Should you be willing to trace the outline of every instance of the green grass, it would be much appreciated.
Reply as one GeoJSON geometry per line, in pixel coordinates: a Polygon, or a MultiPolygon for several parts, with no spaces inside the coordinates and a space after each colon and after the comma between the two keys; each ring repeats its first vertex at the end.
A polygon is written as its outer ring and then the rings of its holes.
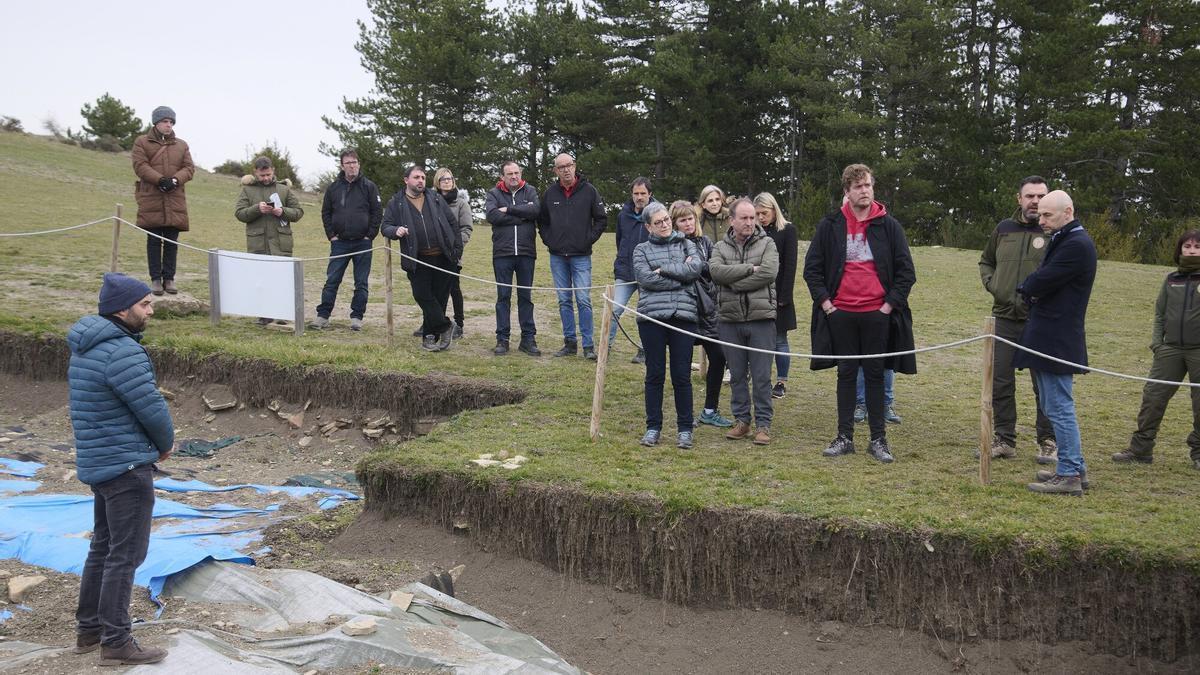
{"type": "MultiPolygon", "coordinates": [[[[764,448],[725,441],[717,429],[699,428],[695,450],[644,449],[636,444],[643,427],[641,368],[627,363],[633,350],[620,336],[608,374],[602,439],[592,444],[587,436],[594,368],[581,360],[491,356],[493,287],[464,281],[468,305],[468,337],[447,353],[423,354],[409,334],[420,319],[398,267],[396,347],[387,350],[383,328],[383,256],[373,267],[367,332],[353,334],[344,327],[350,289],[344,283],[335,317],[338,329],[296,336],[260,330],[245,319],[230,318],[213,328],[204,317],[154,321],[148,335],[149,343],[197,353],[224,353],[301,364],[460,375],[514,383],[530,393],[523,404],[461,413],[426,437],[378,452],[366,461],[498,478],[573,485],[591,492],[653,494],[673,509],[716,507],[762,508],[832,520],[838,526],[881,524],[967,536],[985,553],[1016,541],[1034,550],[1085,547],[1140,564],[1169,559],[1200,565],[1200,473],[1191,468],[1184,440],[1191,426],[1186,391],[1176,396],[1162,428],[1155,465],[1115,466],[1107,456],[1126,447],[1140,398],[1140,384],[1097,375],[1076,378],[1076,394],[1093,489],[1085,499],[1048,498],[1025,491],[1033,472],[1033,401],[1027,377],[1019,381],[1019,460],[992,463],[992,485],[979,486],[972,452],[978,436],[981,351],[979,344],[919,356],[920,374],[896,378],[897,407],[905,422],[888,430],[898,461],[885,468],[861,454],[830,462],[819,453],[835,432],[834,372],[811,372],[803,361],[794,362],[788,397],[776,403],[772,445],[764,448]],[[466,460],[499,449],[533,458],[520,470],[476,469],[466,460]]],[[[129,157],[84,151],[38,137],[2,133],[0,137],[0,233],[61,227],[105,216],[119,200],[133,220],[129,157]]],[[[99,274],[106,269],[112,229],[106,225],[60,235],[0,240],[0,328],[33,333],[64,330],[81,313],[93,311],[99,274]]],[[[1088,334],[1092,365],[1133,374],[1147,373],[1152,306],[1166,267],[1102,262],[1089,312],[1088,334]]],[[[978,251],[918,247],[914,252],[919,280],[912,297],[917,345],[939,344],[978,334],[991,307],[977,274],[978,251]]],[[[231,213],[239,188],[234,178],[200,173],[188,189],[192,229],[181,240],[202,247],[243,248],[243,230],[231,213]]],[[[305,196],[306,217],[295,225],[297,256],[327,255],[316,196],[305,196]]],[[[206,299],[205,256],[181,250],[179,284],[206,299]]],[[[542,348],[557,348],[558,317],[553,293],[535,295],[542,348]]],[[[484,223],[467,249],[465,272],[489,278],[490,239],[484,223]]],[[[123,266],[143,275],[144,241],[127,230],[120,237],[123,266]]],[[[612,237],[604,236],[593,259],[597,282],[611,279],[612,237]]],[[[304,272],[310,317],[323,281],[323,264],[308,264],[304,272]]],[[[808,351],[807,320],[791,337],[793,351],[808,351]]],[[[537,284],[551,285],[545,256],[538,262],[537,284]]],[[[666,438],[672,438],[672,403],[668,392],[666,438]]],[[[808,308],[802,284],[797,285],[799,307],[808,308]]],[[[722,409],[728,414],[728,388],[722,394],[722,409]]],[[[696,380],[697,407],[703,384],[696,380]]]]}

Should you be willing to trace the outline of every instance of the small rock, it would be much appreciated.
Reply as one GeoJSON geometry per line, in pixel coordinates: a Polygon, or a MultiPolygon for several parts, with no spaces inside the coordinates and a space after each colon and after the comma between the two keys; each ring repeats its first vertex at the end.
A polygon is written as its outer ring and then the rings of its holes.
{"type": "Polygon", "coordinates": [[[365,437],[372,439],[378,439],[382,437],[385,430],[382,428],[365,428],[361,431],[365,437]]]}
{"type": "Polygon", "coordinates": [[[278,399],[274,399],[267,404],[267,409],[273,412],[279,411],[282,406],[282,404],[278,399]]]}
{"type": "Polygon", "coordinates": [[[465,564],[461,564],[451,569],[450,568],[449,573],[453,581],[456,583],[461,576],[465,569],[465,564]]]}
{"type": "Polygon", "coordinates": [[[470,525],[468,521],[463,518],[457,518],[453,523],[453,529],[456,531],[470,531],[470,525]]]}
{"type": "Polygon", "coordinates": [[[167,630],[166,629],[165,634],[169,635],[173,635],[176,634],[180,632],[180,628],[171,628],[167,630]]]}
{"type": "Polygon", "coordinates": [[[413,594],[397,590],[392,592],[388,598],[391,603],[402,611],[407,611],[414,597],[413,594]]]}
{"type": "Polygon", "coordinates": [[[331,434],[339,428],[339,423],[336,421],[332,421],[320,427],[320,432],[326,435],[331,434]]]}
{"type": "Polygon", "coordinates": [[[13,574],[10,571],[6,570],[0,570],[0,579],[9,577],[13,574]]]}
{"type": "Polygon", "coordinates": [[[26,576],[22,575],[13,577],[8,581],[8,597],[10,602],[17,603],[21,603],[24,599],[27,592],[33,588],[43,583],[48,579],[44,576],[40,575],[26,576]]]}
{"type": "Polygon", "coordinates": [[[65,472],[62,479],[65,483],[73,480],[76,478],[77,474],[75,470],[70,470],[65,472]]]}
{"type": "Polygon", "coordinates": [[[476,459],[470,460],[470,462],[478,465],[484,467],[492,466],[501,464],[498,460],[478,458],[476,459]]]}
{"type": "Polygon", "coordinates": [[[212,623],[212,625],[217,628],[222,629],[226,627],[226,623],[222,621],[217,621],[212,623]]]}
{"type": "Polygon", "coordinates": [[[305,436],[299,439],[298,443],[300,447],[308,447],[312,442],[313,438],[310,436],[305,436]]]}
{"type": "Polygon", "coordinates": [[[352,620],[347,622],[341,626],[341,632],[349,636],[360,636],[372,634],[377,631],[377,627],[376,620],[371,617],[364,617],[364,618],[352,620]]]}
{"type": "Polygon", "coordinates": [[[176,394],[171,390],[164,387],[159,387],[159,390],[162,396],[168,401],[174,401],[176,398],[176,394]]]}
{"type": "Polygon", "coordinates": [[[496,459],[504,460],[508,458],[509,454],[507,450],[501,450],[495,454],[496,459]]]}
{"type": "Polygon", "coordinates": [[[212,614],[207,610],[201,610],[198,614],[202,617],[208,617],[212,614]]]}
{"type": "Polygon", "coordinates": [[[240,411],[245,409],[246,405],[244,402],[239,404],[237,407],[237,411],[238,409],[240,411]]]}
{"type": "Polygon", "coordinates": [[[329,466],[333,463],[331,459],[328,459],[321,462],[322,467],[323,466],[329,466]]]}
{"type": "Polygon", "coordinates": [[[202,399],[210,411],[217,411],[230,408],[234,408],[238,404],[238,400],[228,385],[213,385],[205,389],[202,395],[202,399]]]}
{"type": "Polygon", "coordinates": [[[213,422],[216,418],[216,414],[212,412],[209,412],[202,418],[204,423],[209,423],[213,422]]]}
{"type": "Polygon", "coordinates": [[[285,418],[289,425],[293,429],[300,429],[304,424],[304,419],[305,413],[303,410],[285,418]]]}

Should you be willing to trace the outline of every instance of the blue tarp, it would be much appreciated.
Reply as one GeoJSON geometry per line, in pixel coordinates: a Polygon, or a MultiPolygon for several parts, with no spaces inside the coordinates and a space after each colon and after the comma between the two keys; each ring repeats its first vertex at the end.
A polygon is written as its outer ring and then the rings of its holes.
{"type": "Polygon", "coordinates": [[[37,462],[27,461],[22,461],[14,459],[0,457],[0,474],[9,474],[21,477],[33,477],[37,471],[46,465],[37,462]]]}
{"type": "Polygon", "coordinates": [[[7,494],[33,491],[40,487],[41,483],[37,481],[19,480],[10,480],[0,479],[0,497],[7,494]]]}
{"type": "Polygon", "coordinates": [[[270,486],[251,484],[242,484],[226,486],[212,486],[197,480],[183,481],[168,478],[155,481],[155,487],[161,490],[173,492],[186,492],[190,491],[211,492],[224,492],[242,489],[252,489],[263,494],[285,493],[293,497],[302,497],[318,494],[332,495],[323,499],[319,502],[320,508],[325,509],[335,506],[344,500],[355,500],[359,498],[355,493],[346,490],[328,487],[281,486],[270,486]]]}

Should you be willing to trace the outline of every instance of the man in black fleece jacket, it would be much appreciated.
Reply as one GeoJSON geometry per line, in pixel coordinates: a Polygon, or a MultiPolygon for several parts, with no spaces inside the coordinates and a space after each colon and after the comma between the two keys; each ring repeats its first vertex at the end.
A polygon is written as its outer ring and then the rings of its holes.
{"type": "Polygon", "coordinates": [[[321,302],[316,309],[317,317],[313,325],[319,329],[327,328],[338,290],[348,266],[353,262],[354,292],[351,303],[351,330],[361,330],[368,297],[368,283],[372,258],[372,243],[379,230],[383,209],[377,185],[363,175],[356,150],[345,149],[339,159],[342,169],[337,178],[325,191],[322,208],[322,220],[326,236],[330,243],[330,256],[343,256],[330,258],[327,268],[327,280],[322,291],[321,302]]]}

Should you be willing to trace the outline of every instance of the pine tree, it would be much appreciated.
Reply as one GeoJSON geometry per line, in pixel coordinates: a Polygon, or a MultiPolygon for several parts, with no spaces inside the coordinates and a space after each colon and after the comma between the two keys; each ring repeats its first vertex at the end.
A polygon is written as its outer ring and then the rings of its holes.
{"type": "Polygon", "coordinates": [[[134,141],[144,128],[142,122],[135,114],[132,108],[125,105],[118,99],[106,92],[93,103],[84,104],[79,112],[85,121],[83,128],[86,133],[97,139],[108,137],[116,140],[124,150],[131,149],[134,141]]]}

